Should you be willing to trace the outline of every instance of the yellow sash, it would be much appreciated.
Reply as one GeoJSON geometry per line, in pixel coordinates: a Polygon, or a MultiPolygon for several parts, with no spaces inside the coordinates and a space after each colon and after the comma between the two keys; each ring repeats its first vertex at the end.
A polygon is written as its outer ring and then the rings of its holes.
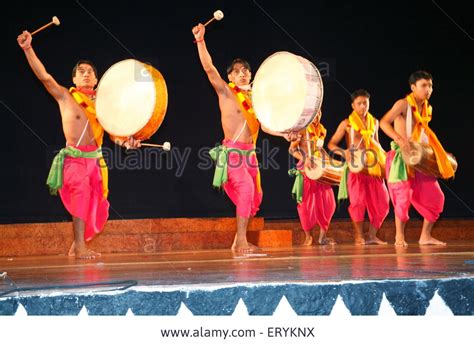
{"type": "MultiPolygon", "coordinates": [[[[309,141],[310,141],[316,145],[319,139],[324,140],[327,133],[327,131],[323,125],[319,122],[316,126],[312,123],[309,124],[306,129],[309,136],[308,142],[309,141]]],[[[316,149],[316,151],[313,155],[318,156],[316,157],[321,157],[322,154],[318,151],[316,149]]]]}
{"type": "Polygon", "coordinates": [[[454,170],[451,163],[448,158],[446,152],[435,134],[428,125],[432,118],[432,107],[429,105],[427,100],[423,100],[421,115],[418,109],[414,95],[411,93],[406,98],[416,122],[411,135],[412,141],[421,142],[421,131],[423,130],[428,138],[428,143],[433,149],[440,173],[445,180],[454,176],[454,170]]]}
{"type": "Polygon", "coordinates": [[[230,88],[236,97],[238,101],[238,103],[242,110],[245,118],[247,122],[247,126],[249,127],[252,137],[255,146],[258,137],[258,133],[260,128],[260,124],[252,107],[252,103],[250,95],[250,92],[249,95],[244,94],[239,87],[234,84],[235,83],[230,82],[229,85],[230,88]]]}
{"type": "Polygon", "coordinates": [[[374,176],[381,177],[383,174],[382,168],[384,168],[385,164],[386,156],[385,152],[380,145],[374,139],[376,121],[374,117],[368,112],[366,118],[367,122],[366,126],[359,116],[354,110],[349,117],[349,123],[352,128],[356,131],[360,133],[363,139],[366,150],[371,149],[372,151],[366,153],[367,162],[372,164],[376,158],[378,164],[372,165],[368,168],[369,175],[374,176]],[[376,157],[374,158],[374,152],[376,157]]]}
{"type": "MultiPolygon", "coordinates": [[[[89,124],[93,132],[94,138],[99,148],[102,147],[103,142],[104,130],[100,124],[97,119],[94,102],[85,94],[80,92],[72,86],[69,90],[75,101],[81,106],[82,106],[89,121],[89,124]]],[[[103,156],[99,160],[102,177],[103,194],[104,198],[108,198],[108,169],[103,156]]]]}
{"type": "MultiPolygon", "coordinates": [[[[231,81],[228,85],[235,96],[242,111],[252,136],[253,143],[256,147],[256,144],[260,127],[260,124],[252,107],[252,103],[250,95],[250,91],[247,95],[243,93],[241,89],[233,83],[231,81]]],[[[258,171],[257,178],[257,182],[258,192],[262,192],[260,171],[258,171]]]]}

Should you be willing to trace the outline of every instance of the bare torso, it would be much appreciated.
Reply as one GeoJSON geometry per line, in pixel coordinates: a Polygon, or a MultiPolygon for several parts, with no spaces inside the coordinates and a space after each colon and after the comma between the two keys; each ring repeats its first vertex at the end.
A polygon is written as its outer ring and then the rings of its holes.
{"type": "MultiPolygon", "coordinates": [[[[346,148],[348,149],[350,148],[365,149],[365,145],[363,141],[362,140],[362,135],[358,132],[354,131],[353,134],[353,142],[351,145],[351,128],[348,121],[347,120],[343,121],[346,122],[345,133],[346,148]]],[[[378,136],[377,131],[376,129],[375,139],[378,143],[378,136]]]]}
{"type": "MultiPolygon", "coordinates": [[[[87,117],[85,112],[81,106],[77,104],[73,98],[69,93],[65,93],[63,99],[59,101],[59,105],[62,121],[63,130],[67,145],[77,145],[78,142],[83,132],[87,122],[87,117]]],[[[86,145],[97,145],[90,125],[87,125],[87,129],[79,145],[83,146],[86,145]]]]}
{"type": "MultiPolygon", "coordinates": [[[[402,109],[394,120],[393,125],[395,131],[399,134],[403,136],[407,135],[406,121],[407,115],[407,111],[408,103],[405,98],[400,100],[402,107],[402,109]]],[[[411,135],[408,135],[407,138],[411,138],[411,135]]],[[[413,115],[412,118],[412,124],[414,124],[413,121],[413,115]]]]}
{"type": "Polygon", "coordinates": [[[248,124],[236,140],[236,138],[244,126],[245,118],[238,102],[231,90],[227,86],[226,92],[219,96],[219,105],[221,113],[221,121],[225,139],[245,143],[252,143],[252,137],[248,124]]]}

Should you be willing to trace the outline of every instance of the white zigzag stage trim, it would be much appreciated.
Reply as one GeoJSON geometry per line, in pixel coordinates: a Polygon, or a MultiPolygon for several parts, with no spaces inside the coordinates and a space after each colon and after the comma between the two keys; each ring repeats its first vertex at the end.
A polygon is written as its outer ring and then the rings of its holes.
{"type": "Polygon", "coordinates": [[[280,301],[273,314],[274,317],[286,318],[291,317],[296,317],[297,315],[296,313],[288,301],[287,297],[283,295],[280,301]]]}
{"type": "Polygon", "coordinates": [[[383,297],[379,308],[378,315],[381,316],[397,316],[397,315],[393,307],[388,300],[385,294],[386,293],[383,293],[383,297]]]}
{"type": "Polygon", "coordinates": [[[17,310],[15,314],[15,316],[18,316],[23,317],[28,315],[27,311],[26,310],[22,304],[20,303],[18,306],[17,310]]]}
{"type": "Polygon", "coordinates": [[[330,316],[351,316],[351,312],[350,311],[346,306],[340,295],[339,294],[334,305],[331,311],[330,316]]]}
{"type": "MultiPolygon", "coordinates": [[[[436,290],[434,295],[430,302],[425,314],[429,316],[454,316],[453,312],[447,305],[436,290]]],[[[289,302],[286,296],[284,294],[275,310],[273,316],[282,318],[297,317],[298,315],[289,302]]],[[[331,310],[330,316],[343,316],[347,317],[352,315],[350,311],[345,304],[341,296],[339,294],[331,310]]],[[[377,315],[380,316],[397,316],[396,311],[383,292],[383,295],[377,315]]],[[[248,308],[243,299],[240,298],[232,314],[233,317],[250,317],[248,308]]],[[[181,303],[180,307],[176,316],[185,318],[195,316],[183,301],[181,303]]],[[[28,312],[20,302],[14,316],[28,316],[28,312]]],[[[89,316],[88,310],[84,304],[77,316],[89,316]]],[[[126,316],[136,316],[130,308],[126,311],[126,316]]]]}
{"type": "Polygon", "coordinates": [[[183,317],[189,317],[194,315],[188,307],[182,302],[181,303],[180,307],[176,316],[183,317]]]}
{"type": "Polygon", "coordinates": [[[439,296],[438,291],[437,289],[426,311],[425,315],[432,316],[454,316],[453,312],[451,310],[446,304],[444,300],[439,296]]]}
{"type": "Polygon", "coordinates": [[[232,315],[234,317],[249,317],[248,309],[241,297],[236,306],[232,315]]]}

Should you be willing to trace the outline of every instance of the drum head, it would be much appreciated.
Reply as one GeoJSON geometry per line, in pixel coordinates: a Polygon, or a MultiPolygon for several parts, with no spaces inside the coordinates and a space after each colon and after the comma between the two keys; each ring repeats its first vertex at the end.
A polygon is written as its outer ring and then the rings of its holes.
{"type": "Polygon", "coordinates": [[[311,163],[312,161],[314,167],[310,168],[306,166],[304,167],[305,173],[308,178],[312,180],[317,180],[322,177],[324,171],[323,168],[323,164],[321,158],[317,157],[311,157],[311,163]]]}
{"type": "Polygon", "coordinates": [[[323,86],[320,74],[316,67],[306,59],[288,52],[277,52],[266,59],[258,69],[254,79],[252,91],[252,102],[254,111],[262,125],[271,130],[280,132],[291,131],[298,131],[305,128],[314,118],[321,107],[323,95],[323,86]]]}
{"type": "Polygon", "coordinates": [[[143,129],[152,118],[158,119],[160,122],[154,122],[157,126],[154,132],[161,123],[166,112],[167,102],[167,92],[166,85],[163,78],[159,72],[149,65],[145,64],[133,59],[128,59],[119,62],[113,65],[105,72],[100,81],[97,89],[96,104],[96,111],[98,119],[103,128],[110,134],[117,136],[131,136],[143,129]]]}
{"type": "Polygon", "coordinates": [[[359,150],[351,151],[351,155],[352,155],[351,159],[348,163],[348,167],[351,172],[354,173],[360,173],[364,170],[365,166],[365,154],[362,150],[358,149],[359,150]]]}
{"type": "Polygon", "coordinates": [[[422,161],[423,157],[423,148],[421,144],[416,142],[410,142],[410,149],[408,153],[404,151],[402,151],[402,157],[405,163],[406,163],[412,166],[417,165],[422,161]]]}

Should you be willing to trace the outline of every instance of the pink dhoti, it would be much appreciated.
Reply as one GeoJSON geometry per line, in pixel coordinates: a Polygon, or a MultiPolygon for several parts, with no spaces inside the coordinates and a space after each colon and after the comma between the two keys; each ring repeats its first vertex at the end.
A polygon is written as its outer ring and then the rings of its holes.
{"type": "Polygon", "coordinates": [[[236,211],[237,215],[246,218],[252,217],[258,212],[263,196],[263,192],[259,191],[257,181],[257,177],[259,172],[257,159],[255,153],[248,156],[243,155],[231,150],[236,149],[246,151],[254,149],[254,145],[252,144],[237,142],[234,143],[229,140],[224,140],[223,145],[229,149],[227,164],[227,181],[223,186],[226,193],[236,207],[236,211]]]}
{"type": "MultiPolygon", "coordinates": [[[[69,213],[74,217],[79,218],[85,222],[85,227],[84,238],[87,242],[103,229],[108,218],[109,204],[108,200],[103,196],[102,178],[98,159],[76,158],[67,156],[64,161],[63,174],[63,186],[59,191],[62,202],[69,213]]],[[[89,152],[97,150],[97,146],[79,146],[78,149],[84,152],[89,152]]]]}
{"type": "Polygon", "coordinates": [[[309,179],[305,174],[303,174],[304,180],[302,201],[297,206],[298,213],[303,230],[309,232],[318,224],[323,230],[327,231],[331,220],[336,208],[336,204],[333,190],[330,185],[320,183],[314,180],[309,179]]]}
{"type": "Polygon", "coordinates": [[[364,222],[365,212],[367,210],[370,223],[373,226],[377,229],[379,229],[389,212],[389,195],[386,187],[383,178],[380,178],[360,173],[354,174],[356,173],[349,172],[348,179],[348,188],[350,204],[349,211],[352,221],[357,222],[364,222]]]}
{"type": "MultiPolygon", "coordinates": [[[[428,176],[415,170],[415,176],[406,181],[392,183],[388,183],[388,188],[396,216],[403,222],[409,221],[409,209],[411,204],[419,212],[421,216],[430,222],[436,222],[440,214],[443,210],[444,202],[444,195],[436,178],[432,176],[428,176]]],[[[387,153],[386,167],[387,181],[392,162],[396,152],[393,150],[387,153]]]]}

